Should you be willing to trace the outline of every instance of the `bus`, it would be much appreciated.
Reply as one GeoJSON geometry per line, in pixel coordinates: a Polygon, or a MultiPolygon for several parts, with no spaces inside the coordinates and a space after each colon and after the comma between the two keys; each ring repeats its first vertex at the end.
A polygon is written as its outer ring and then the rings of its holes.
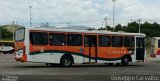
{"type": "Polygon", "coordinates": [[[160,37],[153,37],[152,39],[151,37],[151,42],[150,51],[151,57],[160,58],[160,37]]]}
{"type": "Polygon", "coordinates": [[[14,52],[14,41],[12,40],[0,40],[0,52],[4,53],[5,54],[10,53],[8,54],[13,54],[14,52]]]}
{"type": "Polygon", "coordinates": [[[146,35],[141,33],[131,33],[102,31],[98,31],[78,30],[71,30],[61,29],[41,28],[20,28],[15,31],[15,59],[16,61],[27,62],[40,62],[50,64],[59,64],[62,66],[70,66],[73,64],[86,64],[101,63],[110,64],[108,65],[116,64],[120,64],[126,66],[131,62],[145,62],[146,55],[145,44],[145,39],[146,35]]]}

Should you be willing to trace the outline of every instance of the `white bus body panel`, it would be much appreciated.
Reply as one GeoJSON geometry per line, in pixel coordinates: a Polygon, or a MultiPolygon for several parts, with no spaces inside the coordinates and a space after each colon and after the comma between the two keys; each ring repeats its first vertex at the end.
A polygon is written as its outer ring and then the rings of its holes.
{"type": "MultiPolygon", "coordinates": [[[[33,55],[28,55],[28,61],[34,62],[38,62],[51,63],[60,63],[60,61],[61,57],[65,54],[63,53],[41,53],[33,55]]],[[[83,57],[82,56],[72,55],[74,60],[74,63],[83,63],[83,57]]]]}

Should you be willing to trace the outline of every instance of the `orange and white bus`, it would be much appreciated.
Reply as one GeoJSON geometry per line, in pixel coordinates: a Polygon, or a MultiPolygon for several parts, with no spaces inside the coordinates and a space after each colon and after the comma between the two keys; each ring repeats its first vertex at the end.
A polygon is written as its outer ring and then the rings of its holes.
{"type": "Polygon", "coordinates": [[[160,58],[160,37],[153,37],[151,40],[151,44],[150,48],[151,50],[150,49],[151,57],[153,57],[160,58]]]}
{"type": "Polygon", "coordinates": [[[130,61],[131,62],[142,61],[144,62],[146,57],[145,42],[145,34],[139,33],[131,33],[117,32],[97,31],[77,30],[54,29],[45,28],[20,28],[15,31],[15,60],[25,62],[41,62],[51,64],[57,63],[63,66],[70,66],[75,63],[83,63],[81,64],[90,63],[108,63],[106,64],[120,63],[123,65],[128,65],[130,61]]]}

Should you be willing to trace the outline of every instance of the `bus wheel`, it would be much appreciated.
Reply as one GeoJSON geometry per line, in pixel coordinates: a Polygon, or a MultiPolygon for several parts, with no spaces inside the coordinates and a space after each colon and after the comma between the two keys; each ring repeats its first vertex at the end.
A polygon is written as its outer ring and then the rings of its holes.
{"type": "Polygon", "coordinates": [[[62,57],[60,61],[60,65],[66,67],[67,67],[71,66],[73,61],[72,60],[71,56],[66,55],[62,56],[62,57]]]}
{"type": "Polygon", "coordinates": [[[124,56],[121,61],[122,65],[124,66],[128,66],[129,64],[129,60],[127,56],[124,56]]]}

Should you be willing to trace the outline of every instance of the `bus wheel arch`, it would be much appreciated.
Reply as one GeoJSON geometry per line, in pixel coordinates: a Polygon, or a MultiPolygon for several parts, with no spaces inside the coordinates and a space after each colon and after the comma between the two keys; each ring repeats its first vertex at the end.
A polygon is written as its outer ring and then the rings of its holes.
{"type": "Polygon", "coordinates": [[[125,55],[124,55],[121,60],[122,65],[124,66],[128,66],[130,61],[131,63],[132,61],[131,55],[127,55],[129,54],[125,55]]]}
{"type": "Polygon", "coordinates": [[[73,56],[70,54],[65,54],[61,57],[60,61],[60,65],[66,67],[72,66],[72,65],[74,62],[73,56]]]}

